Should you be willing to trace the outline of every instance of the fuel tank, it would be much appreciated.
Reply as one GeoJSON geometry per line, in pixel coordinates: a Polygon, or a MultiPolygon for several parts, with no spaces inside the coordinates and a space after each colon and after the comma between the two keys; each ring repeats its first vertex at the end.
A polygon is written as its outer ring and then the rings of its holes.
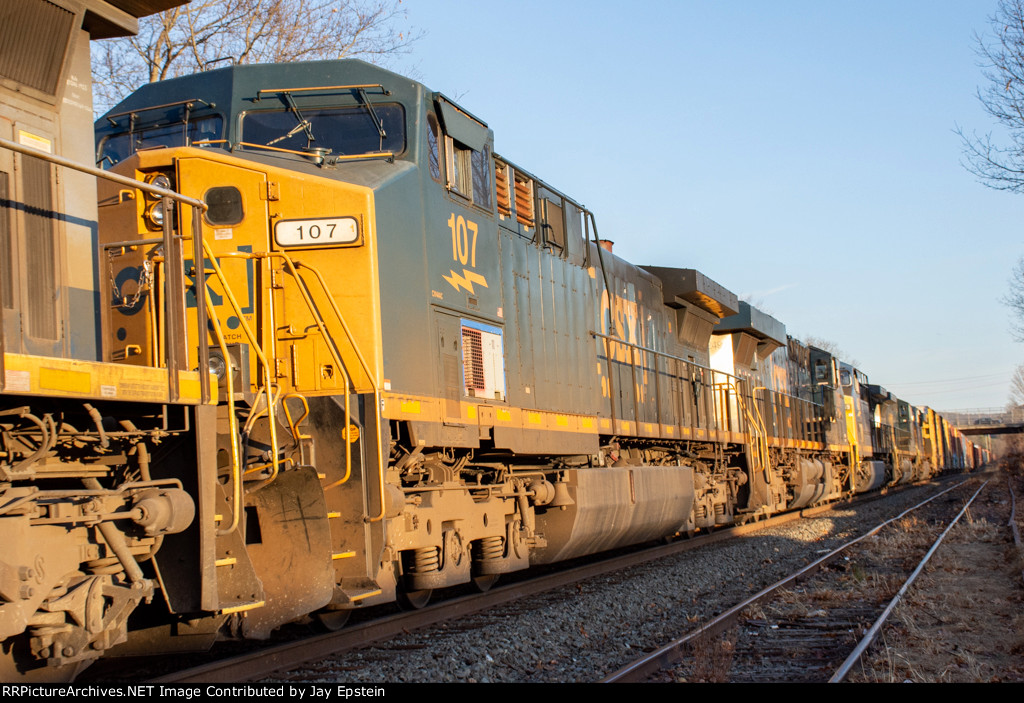
{"type": "Polygon", "coordinates": [[[677,466],[631,466],[633,467],[573,469],[567,472],[568,490],[575,504],[537,510],[537,530],[547,542],[547,547],[532,550],[531,563],[550,563],[659,538],[686,529],[692,514],[694,498],[693,468],[677,466]]]}

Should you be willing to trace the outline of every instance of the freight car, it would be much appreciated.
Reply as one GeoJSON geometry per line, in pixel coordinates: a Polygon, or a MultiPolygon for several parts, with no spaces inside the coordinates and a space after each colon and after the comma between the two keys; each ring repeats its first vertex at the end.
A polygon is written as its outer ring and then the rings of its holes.
{"type": "MultiPolygon", "coordinates": [[[[754,519],[903,480],[921,479],[955,464],[951,432],[931,410],[914,408],[871,386],[861,372],[786,335],[784,326],[695,270],[630,265],[600,239],[592,212],[494,151],[488,125],[448,98],[396,74],[354,60],[305,64],[232,67],[143,87],[96,122],[96,162],[108,170],[96,185],[82,181],[70,193],[98,192],[98,210],[49,218],[68,228],[80,220],[95,236],[94,309],[69,309],[67,288],[56,286],[51,300],[94,344],[33,352],[34,336],[6,330],[1,415],[5,537],[19,549],[4,556],[1,614],[6,664],[25,676],[65,676],[98,655],[203,649],[222,637],[264,637],[286,622],[312,617],[326,627],[339,626],[353,609],[395,600],[421,607],[434,589],[471,582],[486,589],[503,573],[651,539],[754,519]],[[59,570],[35,568],[52,554],[64,554],[59,570]]],[[[41,208],[30,199],[64,181],[49,173],[5,197],[4,217],[17,224],[41,208]]],[[[13,244],[3,280],[27,290],[32,247],[13,244]]],[[[80,7],[70,26],[104,26],[80,7]]],[[[21,292],[30,315],[50,308],[21,292]]],[[[85,257],[69,245],[64,260],[85,257]]]]}
{"type": "MultiPolygon", "coordinates": [[[[137,18],[180,2],[153,0],[0,0],[0,341],[0,542],[0,679],[66,679],[126,637],[132,610],[159,597],[163,575],[144,563],[160,550],[164,537],[185,530],[193,521],[197,496],[196,476],[215,469],[215,452],[200,453],[216,419],[215,385],[184,362],[185,356],[175,341],[164,345],[155,364],[129,367],[102,361],[96,274],[96,168],[60,165],[93,163],[89,39],[126,35],[136,30],[137,18]]],[[[176,308],[173,293],[161,303],[168,323],[184,329],[184,295],[176,308]]],[[[177,276],[182,269],[179,247],[168,229],[165,239],[165,260],[177,276]]],[[[149,197],[181,197],[123,178],[121,187],[149,189],[149,197]]]]}

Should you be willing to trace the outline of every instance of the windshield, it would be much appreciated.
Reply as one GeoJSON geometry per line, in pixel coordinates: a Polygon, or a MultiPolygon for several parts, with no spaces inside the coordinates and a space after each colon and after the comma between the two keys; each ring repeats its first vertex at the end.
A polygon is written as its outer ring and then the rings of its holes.
{"type": "Polygon", "coordinates": [[[242,141],[247,143],[297,151],[312,148],[329,149],[331,155],[354,155],[384,152],[401,153],[405,146],[404,109],[398,104],[374,104],[373,108],[382,125],[383,137],[369,110],[364,106],[321,108],[301,108],[301,116],[305,123],[300,123],[295,111],[285,110],[251,112],[244,114],[242,125],[242,141]]]}
{"type": "Polygon", "coordinates": [[[223,120],[219,115],[190,120],[187,124],[183,122],[135,128],[132,132],[127,131],[110,135],[103,139],[99,148],[98,159],[101,168],[106,168],[119,162],[141,149],[160,147],[171,147],[188,146],[194,142],[221,139],[223,120]]]}

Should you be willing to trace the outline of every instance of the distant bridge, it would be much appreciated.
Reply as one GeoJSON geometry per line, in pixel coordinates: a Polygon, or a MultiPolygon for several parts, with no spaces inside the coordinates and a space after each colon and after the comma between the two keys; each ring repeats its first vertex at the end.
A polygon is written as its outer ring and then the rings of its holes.
{"type": "Polygon", "coordinates": [[[1024,406],[1010,409],[1004,408],[981,408],[939,412],[964,435],[991,435],[1024,433],[1024,406]]]}

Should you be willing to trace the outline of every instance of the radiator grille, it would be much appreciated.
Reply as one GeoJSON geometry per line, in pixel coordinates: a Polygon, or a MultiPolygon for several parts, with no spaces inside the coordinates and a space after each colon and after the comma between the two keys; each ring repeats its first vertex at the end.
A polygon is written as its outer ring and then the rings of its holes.
{"type": "Polygon", "coordinates": [[[55,96],[75,17],[74,13],[45,0],[0,0],[0,75],[51,95],[55,96]]]}
{"type": "Polygon", "coordinates": [[[30,336],[46,339],[57,339],[55,255],[55,216],[53,212],[51,182],[52,177],[50,164],[31,157],[22,158],[25,210],[25,245],[28,287],[28,327],[30,336]]]}
{"type": "Polygon", "coordinates": [[[514,187],[516,211],[517,219],[519,223],[527,227],[534,227],[535,223],[533,199],[534,194],[533,181],[526,177],[516,173],[514,177],[514,187]]]}
{"type": "Polygon", "coordinates": [[[507,216],[511,216],[511,198],[509,188],[508,166],[499,162],[495,162],[495,182],[497,201],[497,208],[500,215],[507,216]]]}
{"type": "Polygon", "coordinates": [[[13,308],[13,281],[14,277],[11,221],[11,217],[13,212],[9,198],[9,174],[5,172],[0,172],[0,308],[13,308]]]}
{"type": "Polygon", "coordinates": [[[464,377],[467,395],[479,395],[483,393],[486,387],[484,372],[483,347],[482,343],[481,332],[474,329],[463,327],[462,332],[464,371],[464,377]]]}

